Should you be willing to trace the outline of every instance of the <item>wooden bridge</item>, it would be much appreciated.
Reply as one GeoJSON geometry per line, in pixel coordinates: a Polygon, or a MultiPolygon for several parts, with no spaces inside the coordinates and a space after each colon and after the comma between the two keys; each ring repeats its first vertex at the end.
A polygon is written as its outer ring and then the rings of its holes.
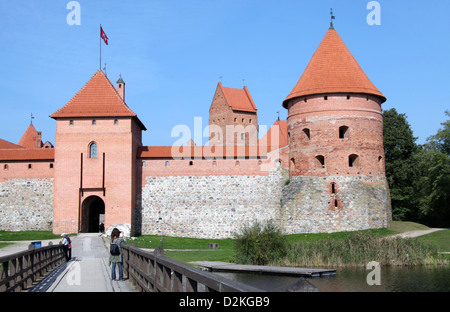
{"type": "Polygon", "coordinates": [[[138,291],[147,292],[259,292],[262,290],[212,274],[186,264],[175,261],[164,256],[157,252],[153,253],[135,247],[131,244],[124,246],[124,275],[127,281],[112,281],[108,258],[109,256],[108,250],[109,242],[105,242],[98,234],[80,234],[72,240],[73,259],[66,263],[61,245],[57,244],[38,248],[31,246],[29,250],[5,256],[0,257],[0,292],[18,292],[22,291],[33,292],[130,292],[138,291]]]}

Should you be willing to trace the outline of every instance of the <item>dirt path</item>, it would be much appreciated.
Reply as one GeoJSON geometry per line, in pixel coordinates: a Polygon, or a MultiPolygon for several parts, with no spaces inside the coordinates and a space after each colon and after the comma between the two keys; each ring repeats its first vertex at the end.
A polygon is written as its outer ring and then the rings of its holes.
{"type": "Polygon", "coordinates": [[[394,235],[391,237],[393,237],[412,238],[424,235],[430,234],[430,233],[442,230],[447,230],[444,228],[431,228],[433,229],[425,230],[421,230],[409,231],[394,235]]]}

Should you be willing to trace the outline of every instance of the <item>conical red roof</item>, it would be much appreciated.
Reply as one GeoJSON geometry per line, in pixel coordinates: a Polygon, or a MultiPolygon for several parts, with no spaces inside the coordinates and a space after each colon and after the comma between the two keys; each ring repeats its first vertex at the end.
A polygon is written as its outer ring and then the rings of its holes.
{"type": "Polygon", "coordinates": [[[18,144],[19,145],[26,148],[41,148],[43,144],[42,141],[38,140],[38,133],[35,128],[31,123],[20,140],[18,144]]]}
{"type": "Polygon", "coordinates": [[[384,96],[373,84],[366,75],[354,58],[338,34],[335,29],[330,28],[317,49],[300,79],[295,87],[284,101],[283,106],[287,109],[287,101],[297,97],[316,94],[331,93],[358,93],[375,95],[380,97],[382,102],[387,101],[384,96]]]}

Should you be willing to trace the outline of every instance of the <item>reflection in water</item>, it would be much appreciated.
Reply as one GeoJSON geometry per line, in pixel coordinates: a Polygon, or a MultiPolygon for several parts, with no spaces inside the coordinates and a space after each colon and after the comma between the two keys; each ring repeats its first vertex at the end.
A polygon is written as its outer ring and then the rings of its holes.
{"type": "MultiPolygon", "coordinates": [[[[335,277],[326,277],[310,278],[307,280],[322,292],[450,292],[450,266],[417,266],[415,267],[381,267],[381,285],[368,286],[366,279],[370,271],[363,268],[345,268],[337,269],[337,273],[335,277]]],[[[242,273],[233,273],[215,272],[215,274],[272,292],[284,292],[288,286],[292,284],[298,279],[297,277],[242,273]]]]}

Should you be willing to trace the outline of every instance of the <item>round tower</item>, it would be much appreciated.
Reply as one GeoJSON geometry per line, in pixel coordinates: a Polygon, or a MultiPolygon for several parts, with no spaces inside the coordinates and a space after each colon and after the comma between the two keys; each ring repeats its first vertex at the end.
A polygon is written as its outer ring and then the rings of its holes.
{"type": "Polygon", "coordinates": [[[290,183],[287,192],[289,196],[284,206],[291,221],[292,232],[328,232],[357,230],[371,228],[385,227],[390,217],[390,198],[385,176],[383,138],[383,126],[381,104],[387,100],[380,91],[373,85],[351,54],[334,28],[330,27],[297,84],[283,102],[283,107],[288,109],[287,121],[289,145],[289,163],[290,183]]]}

